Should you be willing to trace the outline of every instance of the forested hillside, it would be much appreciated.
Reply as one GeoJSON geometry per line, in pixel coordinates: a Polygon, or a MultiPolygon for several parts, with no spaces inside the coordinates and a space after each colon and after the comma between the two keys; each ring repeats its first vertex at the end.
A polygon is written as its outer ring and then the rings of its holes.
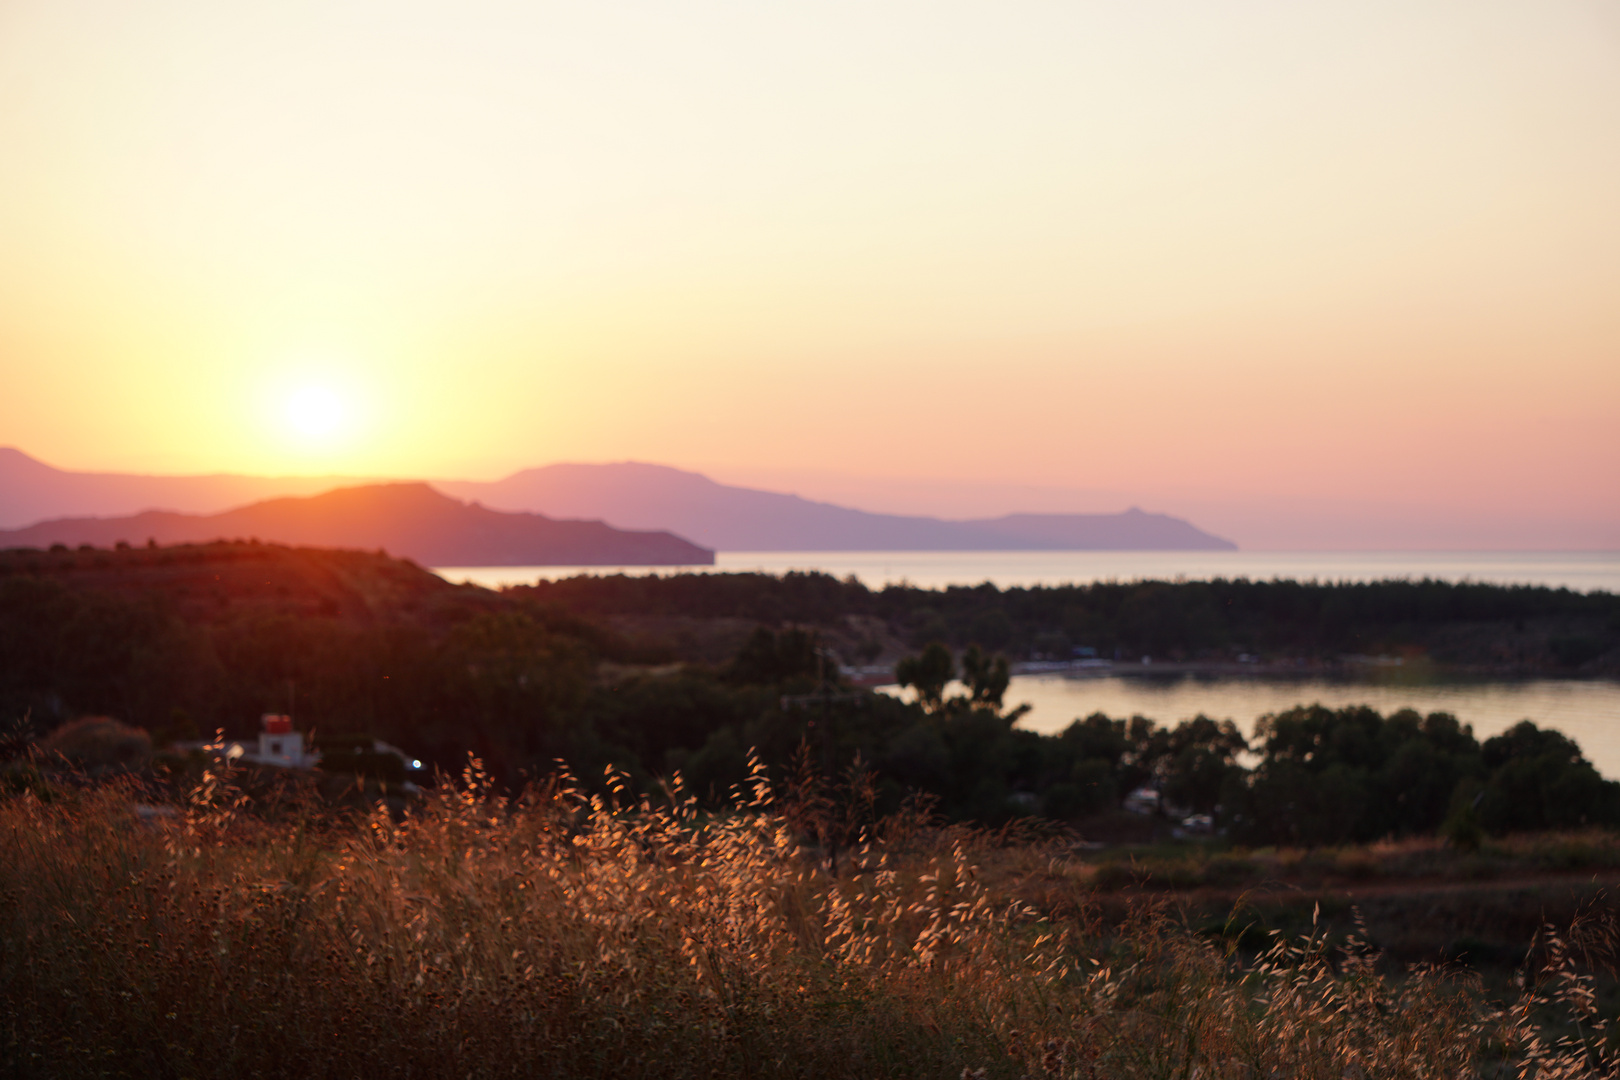
{"type": "Polygon", "coordinates": [[[894,585],[880,590],[821,574],[790,573],[780,577],[761,574],[579,577],[511,590],[510,594],[553,604],[592,618],[745,619],[772,626],[785,622],[816,626],[843,639],[845,654],[886,647],[883,634],[912,649],[938,639],[959,649],[974,643],[1022,659],[1070,657],[1077,647],[1107,657],[1221,661],[1247,654],[1258,659],[1331,663],[1347,655],[1392,654],[1452,668],[1501,673],[1620,674],[1620,596],[1557,589],[1420,581],[1333,584],[1280,581],[1142,582],[999,589],[990,584],[934,590],[894,585]]]}
{"type": "Polygon", "coordinates": [[[1246,583],[1107,585],[1068,589],[872,590],[819,575],[577,579],[501,593],[447,583],[410,563],[375,554],[227,544],[0,554],[0,717],[13,755],[68,719],[101,714],[145,730],[159,749],[175,738],[253,734],[262,712],[291,712],[304,732],[379,736],[450,772],[475,752],[505,784],[550,771],[560,759],[587,778],[613,763],[647,785],[680,770],[700,797],[718,802],[746,775],[750,750],[778,769],[805,751],[820,771],[839,775],[858,760],[873,772],[875,797],[892,808],[910,791],[927,793],[949,817],[995,822],[1026,814],[1101,825],[1138,786],[1162,793],[1161,818],[1204,812],[1254,842],[1334,842],[1434,830],[1450,819],[1462,831],[1570,825],[1620,818],[1615,785],[1601,780],[1567,738],[1531,727],[1483,742],[1447,715],[1300,708],[1265,720],[1257,732],[1203,716],[1170,728],[1146,717],[1087,716],[1056,737],[1023,731],[1003,705],[1009,652],[1134,649],[1197,657],[1254,649],[1314,661],[1353,648],[1419,651],[1500,632],[1548,642],[1541,663],[1555,667],[1571,639],[1602,661],[1614,635],[1614,597],[1547,590],[1397,583],[1345,586],[1246,583]],[[920,693],[916,704],[842,684],[838,662],[872,645],[915,652],[896,668],[920,693]],[[680,662],[681,641],[653,636],[647,627],[722,623],[737,642],[714,662],[680,662]],[[953,698],[945,685],[959,674],[969,689],[953,698]]]}

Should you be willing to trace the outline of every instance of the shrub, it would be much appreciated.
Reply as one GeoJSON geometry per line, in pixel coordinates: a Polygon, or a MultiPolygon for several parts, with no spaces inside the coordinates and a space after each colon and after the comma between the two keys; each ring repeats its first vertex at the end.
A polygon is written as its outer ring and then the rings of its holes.
{"type": "Polygon", "coordinates": [[[39,752],[50,758],[60,758],[85,771],[94,774],[116,770],[131,770],[141,767],[150,759],[152,749],[150,736],[142,729],[130,726],[108,717],[84,717],[63,724],[37,744],[39,752]]]}

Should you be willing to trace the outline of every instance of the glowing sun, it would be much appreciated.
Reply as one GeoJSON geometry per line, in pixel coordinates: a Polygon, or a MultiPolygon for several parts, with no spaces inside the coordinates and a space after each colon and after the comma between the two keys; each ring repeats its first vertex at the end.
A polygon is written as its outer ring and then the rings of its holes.
{"type": "Polygon", "coordinates": [[[296,390],[286,399],[285,416],[293,431],[307,441],[327,441],[342,433],[347,417],[347,411],[341,398],[327,386],[309,385],[296,390]]]}

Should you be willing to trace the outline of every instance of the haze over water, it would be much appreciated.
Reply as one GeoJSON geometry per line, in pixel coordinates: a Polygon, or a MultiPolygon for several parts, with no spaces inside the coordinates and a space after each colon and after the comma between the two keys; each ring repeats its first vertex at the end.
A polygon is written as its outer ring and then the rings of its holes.
{"type": "Polygon", "coordinates": [[[821,571],[842,578],[852,575],[872,589],[905,582],[925,589],[990,582],[1001,588],[1109,581],[1244,578],[1259,580],[1371,581],[1398,578],[1536,585],[1585,591],[1620,591],[1620,552],[1201,552],[1021,551],[1017,552],[718,552],[713,567],[586,567],[576,566],[441,568],[435,571],[453,582],[470,581],[490,588],[589,574],[631,574],[821,571]]]}

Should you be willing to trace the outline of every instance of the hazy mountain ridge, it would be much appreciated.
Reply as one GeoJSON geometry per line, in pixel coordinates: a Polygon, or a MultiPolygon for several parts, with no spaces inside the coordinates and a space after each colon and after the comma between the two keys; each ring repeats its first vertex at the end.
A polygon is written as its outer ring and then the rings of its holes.
{"type": "MultiPolygon", "coordinates": [[[[560,464],[524,470],[498,481],[432,481],[438,491],[500,511],[542,514],[550,518],[596,520],[622,530],[667,530],[709,549],[734,551],[985,550],[1234,550],[1236,545],[1178,518],[1134,509],[1118,514],[1012,514],[997,518],[959,521],[931,517],[883,514],[814,501],[796,495],[721,484],[701,474],[660,465],[625,462],[609,464],[560,464]]],[[[0,528],[16,528],[46,519],[108,517],[155,510],[213,514],[275,496],[315,494],[341,484],[367,483],[335,477],[151,476],[81,473],[54,469],[14,449],[0,448],[0,528]]],[[[149,532],[122,538],[140,542],[149,532]]]]}
{"type": "Polygon", "coordinates": [[[1117,514],[1014,514],[992,519],[956,521],[932,517],[879,514],[805,499],[800,496],[720,484],[701,474],[659,465],[627,462],[601,465],[561,464],[525,470],[496,482],[435,481],[440,490],[499,508],[536,510],[560,516],[595,516],[621,527],[663,527],[720,551],[1003,550],[1236,550],[1236,545],[1177,518],[1133,509],[1117,514]]]}
{"type": "Polygon", "coordinates": [[[0,529],[11,529],[59,518],[128,516],[157,509],[192,514],[213,514],[270,498],[318,494],[339,487],[375,482],[370,478],[331,476],[309,477],[261,477],[236,474],[158,475],[80,472],[54,468],[12,447],[0,447],[0,529]]]}
{"type": "Polygon", "coordinates": [[[110,547],[118,543],[170,545],[239,538],[293,545],[388,551],[427,566],[548,565],[705,565],[713,563],[713,552],[665,531],[621,531],[599,521],[557,520],[537,514],[503,512],[455,500],[422,483],[396,483],[337,489],[320,495],[272,499],[211,516],[152,511],[125,517],[61,519],[0,533],[0,547],[47,547],[56,544],[110,547]]]}

